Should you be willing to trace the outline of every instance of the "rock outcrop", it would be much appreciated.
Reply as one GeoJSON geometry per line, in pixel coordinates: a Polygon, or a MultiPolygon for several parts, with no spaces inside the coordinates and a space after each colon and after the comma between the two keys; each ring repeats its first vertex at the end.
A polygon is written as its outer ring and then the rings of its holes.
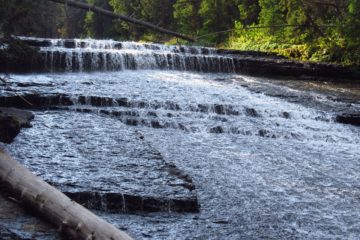
{"type": "Polygon", "coordinates": [[[27,127],[31,127],[30,121],[34,118],[34,116],[31,112],[17,109],[13,108],[0,108],[0,141],[3,142],[7,143],[11,143],[16,136],[20,133],[21,128],[27,127]]]}
{"type": "Polygon", "coordinates": [[[34,47],[18,39],[12,38],[8,39],[0,39],[0,72],[27,72],[31,71],[35,69],[39,69],[41,65],[44,61],[43,55],[39,52],[37,47],[34,47]]]}

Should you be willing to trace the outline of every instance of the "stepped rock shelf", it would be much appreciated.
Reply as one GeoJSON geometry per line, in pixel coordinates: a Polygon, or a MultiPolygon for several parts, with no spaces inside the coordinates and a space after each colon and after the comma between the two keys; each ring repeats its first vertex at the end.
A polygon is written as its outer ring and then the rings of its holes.
{"type": "MultiPolygon", "coordinates": [[[[56,71],[114,71],[130,69],[132,70],[145,69],[177,70],[186,71],[214,72],[237,73],[255,75],[274,76],[287,76],[308,79],[339,79],[360,79],[360,70],[356,68],[344,67],[339,65],[301,62],[292,61],[274,54],[248,51],[242,51],[210,48],[186,46],[169,46],[158,44],[149,43],[121,42],[110,40],[95,41],[87,39],[48,39],[30,38],[20,37],[22,41],[30,46],[40,48],[41,57],[36,59],[28,58],[28,63],[19,65],[17,62],[12,62],[5,58],[0,60],[5,63],[0,66],[0,71],[13,72],[39,71],[43,72],[56,71]]],[[[0,50],[6,52],[6,48],[0,50]]]]}
{"type": "MultiPolygon", "coordinates": [[[[33,127],[24,129],[11,144],[4,146],[10,154],[36,174],[83,205],[96,210],[96,214],[137,239],[224,239],[247,239],[256,238],[289,239],[359,238],[359,189],[358,172],[359,140],[358,113],[360,108],[358,82],[353,80],[345,81],[289,81],[292,77],[277,78],[257,77],[239,74],[238,60],[256,62],[252,71],[262,72],[259,62],[270,62],[282,69],[287,59],[251,52],[246,53],[219,49],[97,40],[59,40],[22,38],[30,44],[36,46],[48,62],[34,60],[34,66],[39,66],[39,73],[21,74],[13,73],[1,87],[0,107],[17,107],[34,113],[33,127]],[[59,59],[56,52],[63,56],[59,59]]],[[[0,231],[4,231],[4,236],[17,236],[41,240],[60,239],[50,231],[46,237],[36,230],[34,237],[26,224],[34,222],[3,215],[0,205],[0,231]]],[[[302,73],[304,78],[319,79],[302,73]]]]}
{"type": "MultiPolygon", "coordinates": [[[[37,212],[57,227],[59,232],[67,234],[71,239],[102,239],[129,240],[133,239],[126,234],[97,216],[77,203],[71,200],[62,193],[45,182],[40,178],[36,176],[8,155],[4,150],[0,149],[0,177],[2,190],[7,190],[13,194],[15,200],[37,212]]],[[[5,229],[9,238],[18,239],[7,229],[5,229]]]]}
{"type": "MultiPolygon", "coordinates": [[[[199,212],[199,207],[195,187],[190,176],[184,173],[174,165],[166,161],[163,156],[146,141],[140,132],[134,132],[124,127],[121,122],[116,125],[99,116],[85,115],[86,121],[82,123],[72,123],[72,119],[76,119],[79,113],[62,111],[59,115],[64,118],[61,124],[49,129],[41,127],[52,117],[52,111],[45,114],[38,113],[38,117],[34,121],[34,127],[29,131],[38,131],[49,135],[49,139],[61,142],[68,141],[72,143],[68,146],[61,145],[55,156],[44,156],[40,150],[46,150],[46,144],[32,139],[27,139],[23,142],[17,142],[13,144],[27,145],[31,148],[38,146],[39,151],[33,151],[29,149],[29,153],[24,152],[17,157],[27,156],[24,161],[34,171],[74,200],[89,208],[110,212],[154,212],[158,211],[187,212],[199,212]],[[108,139],[95,139],[99,134],[99,130],[102,134],[106,131],[108,139]],[[96,121],[104,122],[104,129],[94,128],[96,121]],[[110,154],[105,162],[102,161],[104,153],[110,154]],[[65,139],[61,139],[60,134],[65,134],[65,139]],[[61,129],[69,129],[65,133],[61,129]],[[57,130],[59,135],[54,135],[57,130]],[[74,163],[72,159],[78,159],[74,163]]],[[[64,105],[69,105],[70,99],[65,96],[44,97],[25,95],[23,96],[33,104],[32,108],[43,109],[64,105]]],[[[26,102],[23,106],[19,97],[1,97],[0,105],[6,107],[16,107],[29,108],[26,102]]]]}

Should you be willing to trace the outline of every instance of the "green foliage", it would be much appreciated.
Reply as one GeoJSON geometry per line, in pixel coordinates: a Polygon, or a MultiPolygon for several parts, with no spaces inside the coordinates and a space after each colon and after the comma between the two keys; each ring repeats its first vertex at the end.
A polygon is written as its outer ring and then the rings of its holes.
{"type": "Polygon", "coordinates": [[[257,0],[243,0],[245,1],[241,1],[238,5],[239,15],[239,20],[242,24],[246,25],[250,25],[256,23],[258,23],[258,17],[260,12],[260,8],[259,4],[257,0]]]}
{"type": "Polygon", "coordinates": [[[346,18],[345,19],[345,26],[343,29],[342,33],[344,34],[345,38],[345,45],[348,50],[346,53],[347,53],[347,60],[350,62],[355,62],[360,65],[360,0],[349,0],[349,1],[346,18]]]}
{"type": "MultiPolygon", "coordinates": [[[[124,15],[130,16],[136,18],[140,20],[144,20],[144,18],[142,8],[142,0],[110,0],[109,3],[112,7],[114,10],[114,12],[124,15]]],[[[132,25],[122,21],[119,21],[115,22],[115,27],[116,31],[118,34],[118,39],[128,39],[141,40],[141,39],[143,35],[146,31],[144,28],[132,25]]]]}
{"type": "MultiPolygon", "coordinates": [[[[247,50],[269,51],[278,53],[293,58],[303,60],[333,62],[348,64],[359,64],[360,56],[360,0],[336,1],[317,1],[307,0],[303,1],[291,0],[258,0],[260,11],[258,15],[258,22],[254,22],[250,25],[241,17],[237,22],[235,28],[235,37],[228,39],[228,47],[247,50]]],[[[252,12],[250,5],[240,4],[239,7],[240,12],[245,13],[252,12]]]]}
{"type": "MultiPolygon", "coordinates": [[[[86,13],[84,21],[84,30],[85,34],[87,37],[98,38],[116,38],[117,34],[115,30],[113,21],[111,18],[100,15],[89,11],[89,12],[86,13]]],[[[88,3],[93,4],[107,10],[111,10],[112,12],[112,9],[107,0],[88,0],[88,3]]]]}
{"type": "Polygon", "coordinates": [[[57,33],[57,29],[58,15],[56,14],[58,11],[57,5],[44,0],[0,0],[0,31],[6,35],[14,34],[17,35],[25,35],[32,36],[40,34],[45,37],[54,37],[57,33]]]}
{"type": "Polygon", "coordinates": [[[200,8],[200,1],[177,0],[175,4],[173,5],[174,9],[174,13],[173,13],[176,24],[178,30],[186,34],[195,34],[197,35],[202,24],[201,18],[199,17],[198,12],[200,8]]]}
{"type": "Polygon", "coordinates": [[[84,24],[85,12],[79,9],[76,9],[71,7],[67,5],[58,5],[59,10],[58,11],[59,15],[58,30],[58,35],[63,38],[73,38],[78,37],[79,33],[82,33],[84,30],[84,24]]]}
{"type": "MultiPolygon", "coordinates": [[[[202,18],[203,23],[201,29],[201,34],[205,34],[214,33],[225,30],[232,29],[234,26],[235,20],[239,19],[240,15],[239,16],[239,11],[237,7],[240,1],[236,0],[226,0],[228,1],[220,0],[202,0],[198,13],[202,18]]],[[[224,41],[228,37],[227,34],[216,34],[212,35],[209,35],[208,40],[211,42],[218,44],[224,41]]]]}

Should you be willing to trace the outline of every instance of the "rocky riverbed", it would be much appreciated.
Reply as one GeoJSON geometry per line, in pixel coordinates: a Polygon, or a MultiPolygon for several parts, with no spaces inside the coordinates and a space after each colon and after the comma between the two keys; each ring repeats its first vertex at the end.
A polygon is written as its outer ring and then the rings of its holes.
{"type": "MultiPolygon", "coordinates": [[[[357,186],[352,177],[358,166],[356,162],[356,147],[359,140],[359,127],[337,123],[337,116],[350,112],[359,112],[359,96],[358,85],[332,82],[294,81],[233,75],[207,75],[187,73],[143,71],[140,77],[134,72],[111,74],[100,73],[92,74],[67,74],[65,80],[59,75],[17,75],[10,83],[16,91],[33,104],[35,118],[32,123],[33,127],[22,132],[13,144],[6,146],[17,158],[35,172],[90,208],[97,209],[97,213],[138,239],[220,238],[225,235],[232,239],[254,236],[285,238],[310,236],[319,239],[332,233],[336,236],[359,236],[349,219],[357,220],[353,214],[337,204],[337,212],[328,201],[338,203],[336,196],[346,201],[344,207],[354,210],[351,203],[356,200],[357,186]],[[194,211],[174,211],[168,206],[176,199],[176,195],[196,199],[194,211]],[[143,197],[159,195],[166,188],[164,196],[151,200],[158,209],[142,207],[143,197]],[[342,225],[333,233],[334,222],[322,214],[335,215],[342,225]],[[126,208],[126,195],[142,197],[132,203],[135,208],[126,208]],[[145,84],[152,93],[141,92],[146,98],[133,95],[145,84]],[[106,179],[107,165],[116,170],[106,179]],[[83,174],[87,181],[80,181],[73,173],[83,174]],[[299,206],[310,214],[303,216],[298,211],[299,206]],[[129,169],[124,172],[129,176],[122,176],[118,169],[129,169]],[[101,95],[102,89],[116,89],[101,95]],[[76,89],[75,95],[65,93],[71,89],[76,89]],[[157,90],[163,83],[167,91],[157,90]],[[319,231],[312,233],[314,223],[319,231]],[[300,185],[293,185],[293,176],[300,185]],[[85,90],[73,86],[88,86],[85,90]],[[270,225],[262,219],[272,219],[270,225]],[[339,178],[346,171],[346,179],[339,178]],[[90,171],[79,171],[79,166],[90,171]],[[166,194],[170,202],[163,201],[166,194]],[[210,100],[220,97],[221,101],[210,100]],[[336,147],[340,150],[330,153],[336,147]],[[332,176],[338,176],[336,182],[332,176]],[[314,216],[319,216],[315,223],[314,216]],[[181,92],[186,96],[179,97],[181,92]]],[[[3,217],[9,223],[3,226],[5,234],[16,234],[25,237],[35,234],[5,213],[3,217]]],[[[0,102],[5,107],[16,106],[25,109],[30,108],[10,91],[3,95],[0,102]]],[[[52,236],[53,230],[36,230],[37,238],[42,239],[52,236]]]]}

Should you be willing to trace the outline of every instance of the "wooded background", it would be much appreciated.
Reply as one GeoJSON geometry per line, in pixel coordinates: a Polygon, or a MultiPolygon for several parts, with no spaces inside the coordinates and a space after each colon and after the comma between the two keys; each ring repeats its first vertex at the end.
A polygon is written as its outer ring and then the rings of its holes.
{"type": "MultiPolygon", "coordinates": [[[[118,13],[152,23],[161,27],[192,36],[197,39],[196,45],[217,46],[247,50],[255,50],[277,52],[287,56],[303,60],[334,62],[349,64],[360,64],[360,0],[213,0],[89,0],[83,1],[118,13]]],[[[43,37],[53,37],[72,38],[76,37],[111,38],[118,40],[137,40],[174,43],[187,43],[178,39],[157,33],[141,27],[93,13],[80,10],[45,0],[0,0],[0,27],[2,34],[8,34],[43,37]]]]}

